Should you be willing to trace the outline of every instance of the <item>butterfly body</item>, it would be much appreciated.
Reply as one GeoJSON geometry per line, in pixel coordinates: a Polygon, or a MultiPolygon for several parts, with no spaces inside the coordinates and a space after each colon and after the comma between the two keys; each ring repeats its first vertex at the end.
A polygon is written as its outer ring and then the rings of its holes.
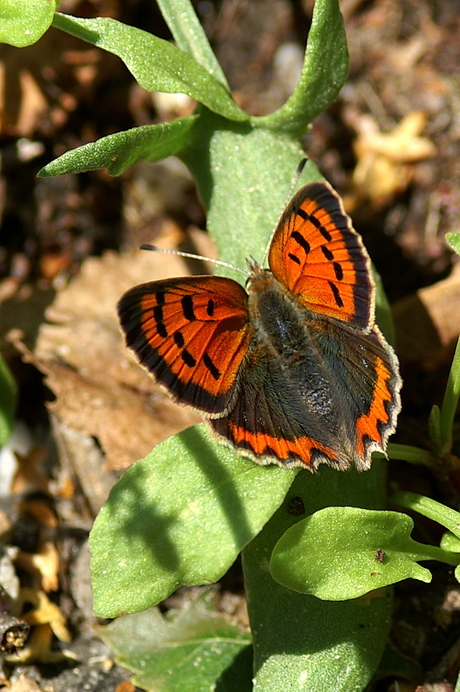
{"type": "Polygon", "coordinates": [[[384,451],[387,438],[393,430],[399,406],[400,381],[396,357],[373,321],[374,293],[367,254],[342,208],[338,197],[326,183],[313,183],[300,190],[285,211],[274,234],[269,251],[269,270],[252,263],[245,291],[239,283],[223,277],[188,277],[155,282],[133,288],[120,300],[119,313],[128,343],[142,362],[177,399],[201,411],[219,436],[259,463],[275,463],[288,467],[301,466],[314,471],[321,462],[343,470],[354,464],[360,469],[369,468],[372,451],[384,451]]]}

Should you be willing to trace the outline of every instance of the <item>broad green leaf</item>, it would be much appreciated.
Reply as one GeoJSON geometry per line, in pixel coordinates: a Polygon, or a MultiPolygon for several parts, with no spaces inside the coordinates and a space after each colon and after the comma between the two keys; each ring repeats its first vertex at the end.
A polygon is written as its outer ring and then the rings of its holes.
{"type": "Polygon", "coordinates": [[[217,443],[205,425],[190,428],[158,445],[148,457],[130,468],[114,488],[96,520],[91,534],[92,570],[95,612],[102,617],[114,617],[120,613],[142,610],[161,601],[180,586],[209,584],[218,580],[232,564],[241,550],[261,529],[281,503],[295,476],[295,472],[273,467],[262,467],[242,458],[217,443]]]}
{"type": "Polygon", "coordinates": [[[250,634],[229,622],[214,611],[211,601],[212,594],[208,592],[200,595],[180,612],[170,612],[166,618],[155,608],[131,615],[124,615],[106,627],[100,628],[99,633],[117,654],[118,662],[136,674],[133,682],[144,689],[159,692],[198,692],[202,690],[214,690],[224,692],[250,692],[252,688],[252,653],[250,634]]]}
{"type": "Polygon", "coordinates": [[[58,4],[57,0],[0,0],[0,42],[7,43],[17,47],[23,47],[28,46],[38,41],[51,25],[56,8],[58,4]]]}
{"type": "Polygon", "coordinates": [[[301,78],[293,94],[283,106],[275,112],[267,116],[251,119],[255,125],[274,129],[302,136],[313,119],[329,106],[337,96],[348,75],[349,61],[345,30],[338,0],[315,0],[312,24],[309,32],[301,78]]]}
{"type": "Polygon", "coordinates": [[[405,655],[395,648],[389,640],[386,646],[376,674],[373,678],[379,680],[386,678],[393,679],[400,678],[408,680],[415,680],[423,677],[423,673],[422,666],[413,659],[405,655]]]}
{"type": "MultiPolygon", "coordinates": [[[[191,147],[179,153],[180,157],[192,172],[198,183],[200,195],[208,212],[207,227],[217,245],[220,258],[242,269],[247,269],[247,260],[251,257],[262,264],[265,249],[277,222],[289,199],[293,195],[297,169],[304,155],[299,143],[293,138],[266,130],[249,128],[245,125],[234,125],[230,127],[228,123],[216,120],[214,114],[204,111],[197,122],[191,147]],[[209,169],[200,165],[206,155],[209,160],[209,169]]],[[[296,186],[321,179],[321,174],[312,162],[308,161],[296,186]]],[[[226,274],[241,282],[241,275],[224,270],[226,274]]],[[[215,273],[223,273],[217,267],[215,273]]]]}
{"type": "Polygon", "coordinates": [[[39,173],[39,177],[59,175],[66,173],[76,173],[107,168],[110,175],[119,175],[133,165],[142,161],[157,161],[174,154],[187,143],[192,128],[196,120],[196,116],[189,116],[168,122],[137,127],[110,135],[67,152],[44,167],[39,173]]]}
{"type": "Polygon", "coordinates": [[[212,111],[235,121],[248,121],[248,115],[238,107],[225,87],[205,69],[188,53],[166,41],[144,31],[107,17],[88,19],[77,18],[57,13],[52,25],[120,57],[141,86],[151,92],[180,93],[188,95],[205,105],[212,111]]]}
{"type": "Polygon", "coordinates": [[[10,437],[12,432],[17,399],[17,386],[9,368],[1,354],[0,355],[0,446],[5,445],[10,437]]]}
{"type": "Polygon", "coordinates": [[[460,255],[460,233],[456,232],[449,232],[451,233],[447,233],[445,237],[446,241],[453,250],[459,255],[460,255]]]}
{"type": "MultiPolygon", "coordinates": [[[[299,692],[363,692],[379,663],[389,633],[392,599],[390,590],[380,590],[373,598],[332,603],[288,589],[274,581],[267,567],[275,544],[286,531],[309,514],[332,502],[347,504],[362,503],[368,506],[383,506],[385,466],[384,460],[375,460],[371,471],[363,473],[355,471],[342,473],[323,466],[317,475],[302,472],[298,474],[282,505],[260,533],[243,551],[243,563],[249,612],[254,641],[255,671],[255,689],[264,692],[276,692],[286,689],[286,680],[292,681],[292,688],[299,692]]],[[[328,555],[328,546],[324,545],[324,557],[328,555]]]]}
{"type": "Polygon", "coordinates": [[[328,507],[297,523],[281,537],[273,551],[270,563],[270,570],[274,579],[288,588],[326,600],[343,600],[359,597],[371,591],[411,577],[426,582],[431,581],[431,572],[417,564],[417,560],[425,560],[431,557],[425,548],[433,548],[415,542],[410,536],[414,523],[409,516],[395,512],[367,510],[353,507],[328,507]]]}
{"type": "Polygon", "coordinates": [[[456,683],[455,690],[454,692],[460,692],[460,674],[459,676],[456,683]]]}

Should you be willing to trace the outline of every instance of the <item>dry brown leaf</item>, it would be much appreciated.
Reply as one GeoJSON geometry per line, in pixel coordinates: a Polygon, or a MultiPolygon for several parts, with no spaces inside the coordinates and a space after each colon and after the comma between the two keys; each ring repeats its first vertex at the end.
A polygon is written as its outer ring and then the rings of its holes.
{"type": "Polygon", "coordinates": [[[415,294],[403,299],[394,305],[393,312],[396,334],[398,353],[404,360],[415,360],[434,365],[442,361],[447,354],[451,352],[451,347],[460,334],[460,265],[455,265],[455,269],[448,278],[433,285],[419,290],[415,294]]]}
{"type": "Polygon", "coordinates": [[[49,288],[31,287],[26,285],[0,298],[0,335],[11,335],[15,338],[0,341],[0,345],[6,356],[16,355],[16,351],[9,342],[14,341],[17,335],[29,350],[34,348],[39,328],[43,321],[46,308],[52,303],[56,293],[54,289],[49,288]]]}
{"type": "Polygon", "coordinates": [[[27,500],[17,503],[17,509],[22,514],[34,518],[37,523],[48,529],[56,529],[58,525],[58,522],[56,514],[54,510],[49,504],[49,503],[41,499],[33,500],[27,500]]]}
{"type": "Polygon", "coordinates": [[[108,468],[124,468],[145,455],[162,439],[198,421],[198,417],[187,409],[177,406],[139,365],[124,344],[116,312],[116,305],[123,292],[134,285],[147,281],[186,274],[187,270],[183,259],[177,256],[136,250],[120,255],[109,251],[101,258],[90,258],[82,266],[81,273],[59,292],[45,314],[50,323],[41,325],[34,354],[50,388],[56,396],[56,401],[51,404],[52,411],[69,427],[97,438],[106,453],[108,468]]]}
{"type": "Polygon", "coordinates": [[[73,652],[66,649],[60,650],[56,650],[52,649],[53,639],[53,633],[51,627],[47,624],[35,626],[26,646],[15,654],[5,656],[6,661],[16,664],[21,663],[29,664],[35,662],[46,663],[50,664],[60,662],[69,659],[75,661],[77,658],[73,652]]]}
{"type": "Polygon", "coordinates": [[[31,553],[20,551],[16,559],[16,564],[31,573],[36,574],[40,582],[41,588],[46,592],[57,591],[59,587],[59,572],[60,564],[59,555],[56,548],[52,542],[45,542],[38,553],[31,553]]]}
{"type": "Polygon", "coordinates": [[[369,199],[376,208],[388,202],[395,193],[402,192],[408,185],[412,177],[412,163],[434,156],[437,149],[430,139],[420,136],[426,123],[426,116],[419,111],[412,111],[389,133],[382,133],[371,115],[362,115],[357,121],[358,136],[354,143],[354,148],[357,159],[357,163],[353,175],[353,186],[357,197],[369,199]]]}
{"type": "Polygon", "coordinates": [[[31,448],[27,454],[23,455],[17,452],[15,452],[18,463],[17,469],[12,482],[12,493],[16,495],[40,491],[47,494],[49,489],[49,474],[44,467],[44,463],[49,453],[46,447],[36,446],[31,448]]]}
{"type": "Polygon", "coordinates": [[[11,683],[8,687],[8,692],[48,692],[52,689],[50,686],[42,687],[38,685],[35,681],[27,677],[25,673],[21,673],[18,679],[11,683]]]}
{"type": "Polygon", "coordinates": [[[21,596],[24,602],[30,603],[35,606],[33,610],[29,611],[23,615],[23,619],[31,626],[40,625],[49,625],[53,633],[59,640],[67,643],[71,641],[71,637],[66,625],[66,620],[63,614],[57,605],[49,600],[44,592],[35,590],[30,588],[23,588],[21,591],[21,596]]]}

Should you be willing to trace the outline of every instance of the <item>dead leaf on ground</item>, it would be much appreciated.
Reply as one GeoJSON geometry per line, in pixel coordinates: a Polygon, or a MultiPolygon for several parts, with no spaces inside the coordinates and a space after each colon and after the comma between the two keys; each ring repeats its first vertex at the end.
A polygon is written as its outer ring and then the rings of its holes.
{"type": "Polygon", "coordinates": [[[59,577],[60,561],[58,552],[53,542],[47,541],[41,547],[39,552],[35,553],[31,553],[20,551],[16,559],[16,564],[20,567],[36,577],[38,579],[40,586],[45,592],[56,591],[59,589],[59,577]]]}
{"type": "MultiPolygon", "coordinates": [[[[48,322],[41,325],[34,354],[50,388],[57,398],[49,407],[69,427],[97,438],[106,452],[108,468],[124,468],[145,455],[162,439],[198,421],[198,417],[187,409],[177,406],[139,365],[124,344],[116,312],[116,304],[125,290],[139,283],[188,273],[183,259],[177,256],[135,250],[121,255],[109,251],[101,258],[90,258],[82,265],[81,273],[56,295],[56,299],[46,312],[48,322]]],[[[174,245],[176,238],[169,237],[162,245],[174,245]]]]}
{"type": "Polygon", "coordinates": [[[1,689],[10,692],[51,692],[51,687],[49,686],[44,687],[40,686],[33,680],[27,677],[25,673],[21,673],[18,678],[14,681],[8,684],[8,686],[1,689]]]}
{"type": "Polygon", "coordinates": [[[393,310],[396,334],[398,353],[403,360],[417,360],[434,366],[443,360],[447,354],[451,355],[451,349],[460,332],[460,265],[456,264],[452,273],[448,278],[433,285],[422,289],[395,304],[393,310]]]}
{"type": "MultiPolygon", "coordinates": [[[[411,181],[413,171],[411,164],[436,155],[436,148],[433,142],[427,138],[420,136],[426,123],[426,116],[418,111],[413,111],[405,116],[390,133],[382,133],[372,115],[365,114],[359,117],[355,124],[358,134],[354,146],[357,162],[353,175],[353,185],[357,199],[368,198],[376,209],[390,202],[395,194],[403,192],[411,181]]],[[[352,205],[349,200],[348,209],[352,205]]]]}

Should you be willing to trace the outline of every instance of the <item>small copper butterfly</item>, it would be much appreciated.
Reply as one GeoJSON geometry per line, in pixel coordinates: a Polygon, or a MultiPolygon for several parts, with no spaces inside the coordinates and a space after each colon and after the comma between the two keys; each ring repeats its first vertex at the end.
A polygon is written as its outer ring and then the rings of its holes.
{"type": "Polygon", "coordinates": [[[190,405],[208,419],[215,432],[245,455],[262,464],[273,463],[283,466],[316,469],[321,462],[344,471],[354,463],[359,470],[370,468],[372,451],[385,452],[387,439],[394,430],[399,409],[401,384],[397,358],[374,322],[375,287],[370,273],[370,260],[360,238],[345,213],[340,198],[326,181],[306,185],[295,195],[283,213],[272,238],[268,253],[269,270],[252,261],[245,289],[234,280],[216,276],[185,277],[156,281],[132,288],[120,300],[118,309],[127,344],[151,373],[180,402],[190,405]]]}

